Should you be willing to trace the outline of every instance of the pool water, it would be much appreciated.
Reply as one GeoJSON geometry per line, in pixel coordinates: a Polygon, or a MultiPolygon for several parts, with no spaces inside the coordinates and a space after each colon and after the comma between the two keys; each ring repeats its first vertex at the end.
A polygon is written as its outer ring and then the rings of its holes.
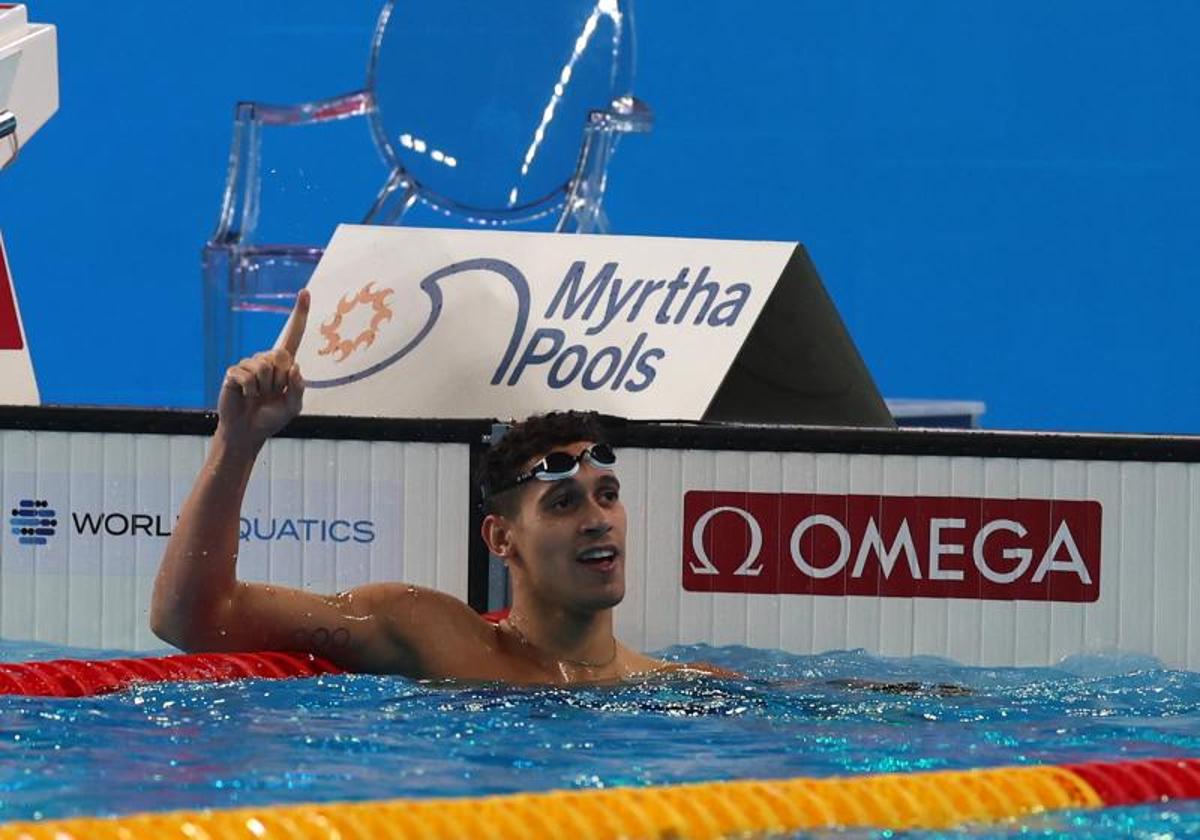
{"type": "MultiPolygon", "coordinates": [[[[1165,669],[1150,658],[1114,655],[1071,658],[1056,668],[972,669],[939,659],[884,659],[858,651],[802,656],[738,647],[688,646],[662,652],[668,659],[703,660],[742,672],[745,680],[673,676],[636,684],[568,689],[422,683],[398,677],[340,676],[304,680],[150,685],[109,696],[71,700],[0,696],[0,821],[119,814],[148,810],[464,795],[737,779],[918,771],[1018,764],[1200,755],[1200,674],[1165,669]],[[860,685],[856,679],[917,684],[900,693],[860,685]]],[[[1038,816],[1013,825],[964,830],[971,837],[1164,837],[1200,834],[1200,805],[1172,803],[1160,806],[1038,816]]],[[[0,641],[0,661],[127,655],[0,641]]],[[[935,833],[833,832],[820,837],[949,836],[935,833]]]]}

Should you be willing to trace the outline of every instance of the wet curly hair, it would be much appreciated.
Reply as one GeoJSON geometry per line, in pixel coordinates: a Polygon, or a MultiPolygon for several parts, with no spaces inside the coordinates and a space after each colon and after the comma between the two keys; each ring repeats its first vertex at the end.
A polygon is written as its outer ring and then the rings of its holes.
{"type": "Polygon", "coordinates": [[[578,441],[589,441],[595,443],[608,443],[607,438],[596,412],[562,411],[532,416],[512,426],[498,444],[489,449],[478,470],[477,480],[482,496],[482,509],[485,514],[515,515],[518,495],[515,487],[492,494],[491,488],[507,486],[516,478],[531,459],[549,452],[557,447],[578,441]]]}

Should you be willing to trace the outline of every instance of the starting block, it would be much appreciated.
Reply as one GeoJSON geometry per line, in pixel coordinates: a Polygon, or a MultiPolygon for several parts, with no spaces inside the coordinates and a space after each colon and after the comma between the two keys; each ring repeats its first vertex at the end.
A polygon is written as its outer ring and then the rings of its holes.
{"type": "MultiPolygon", "coordinates": [[[[21,149],[58,109],[58,85],[56,29],[50,25],[29,23],[25,5],[0,3],[0,170],[13,163],[21,149]]],[[[37,404],[40,400],[3,241],[0,234],[0,396],[0,400],[6,404],[37,404]]]]}

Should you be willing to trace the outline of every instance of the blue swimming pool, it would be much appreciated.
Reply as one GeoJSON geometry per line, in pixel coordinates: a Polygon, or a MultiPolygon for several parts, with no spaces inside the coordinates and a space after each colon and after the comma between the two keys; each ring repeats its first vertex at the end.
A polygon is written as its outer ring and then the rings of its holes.
{"type": "MultiPolygon", "coordinates": [[[[978,669],[934,659],[884,659],[854,651],[807,657],[745,648],[669,648],[668,658],[705,660],[746,673],[747,679],[670,678],[629,685],[567,689],[425,684],[401,678],[342,676],[304,680],[154,685],[103,697],[70,700],[0,696],[0,820],[41,819],[188,808],[480,794],[748,778],[834,775],[1110,759],[1200,755],[1200,674],[1163,669],[1146,657],[1112,656],[1075,657],[1054,669],[978,669]],[[858,685],[863,679],[905,684],[903,693],[858,685]]],[[[1012,826],[974,830],[972,836],[1167,836],[1200,833],[1200,806],[1175,802],[1165,806],[1043,816],[1012,826]]],[[[0,644],[0,660],[19,660],[118,654],[10,642],[0,644]]]]}

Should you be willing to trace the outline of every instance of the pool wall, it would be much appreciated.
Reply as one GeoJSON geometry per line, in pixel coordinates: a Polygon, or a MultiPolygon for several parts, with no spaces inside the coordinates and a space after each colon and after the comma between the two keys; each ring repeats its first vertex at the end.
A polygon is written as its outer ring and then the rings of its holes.
{"type": "MultiPolygon", "coordinates": [[[[1171,666],[1200,666],[1200,578],[1200,438],[948,431],[870,430],[629,423],[613,427],[629,520],[626,600],[617,611],[618,632],[629,644],[651,650],[678,643],[742,644],[805,653],[853,647],[890,655],[940,654],[970,665],[1049,665],[1072,653],[1114,649],[1155,655],[1171,666]]],[[[0,408],[0,495],[10,512],[0,548],[0,636],[73,645],[138,649],[161,646],[146,627],[150,591],[165,540],[202,460],[214,419],[207,414],[84,409],[0,408]],[[22,543],[11,522],[23,501],[55,513],[43,544],[22,543]]],[[[300,418],[259,460],[243,510],[241,576],[328,592],[376,580],[403,580],[448,591],[481,610],[499,606],[505,584],[477,537],[479,516],[469,471],[486,448],[491,421],[403,421],[300,418]]]]}

